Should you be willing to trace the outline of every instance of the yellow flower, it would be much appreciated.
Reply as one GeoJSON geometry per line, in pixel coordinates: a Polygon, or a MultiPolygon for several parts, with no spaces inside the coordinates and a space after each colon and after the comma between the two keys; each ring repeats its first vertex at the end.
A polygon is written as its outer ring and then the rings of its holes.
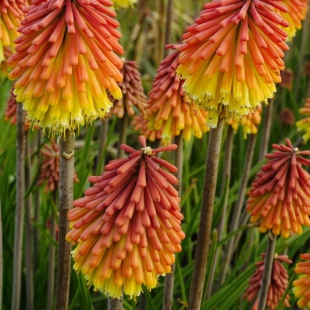
{"type": "Polygon", "coordinates": [[[121,98],[122,94],[117,82],[122,81],[122,76],[119,70],[124,64],[114,52],[123,53],[123,48],[118,44],[119,32],[115,30],[119,24],[113,19],[117,14],[108,7],[112,2],[105,0],[98,2],[83,0],[74,1],[70,0],[52,0],[46,1],[40,0],[26,9],[27,14],[19,29],[21,34],[16,41],[15,54],[8,60],[8,64],[14,68],[9,75],[9,79],[17,79],[15,85],[15,92],[18,102],[24,103],[24,108],[28,113],[28,120],[44,129],[48,129],[52,133],[63,133],[67,129],[74,130],[85,123],[89,123],[99,117],[103,118],[109,111],[112,104],[108,98],[106,91],[107,88],[114,98],[121,98]]]}
{"type": "Polygon", "coordinates": [[[187,32],[183,36],[184,42],[181,46],[180,65],[177,71],[180,76],[185,79],[183,87],[185,91],[193,100],[195,104],[212,112],[209,117],[208,124],[212,127],[216,127],[219,116],[223,118],[231,117],[238,120],[243,116],[252,111],[261,103],[272,97],[276,90],[275,83],[280,82],[280,70],[284,69],[283,56],[288,47],[285,41],[288,34],[280,27],[289,25],[282,17],[273,11],[274,7],[287,12],[287,8],[278,1],[222,0],[217,0],[204,4],[204,10],[200,13],[200,17],[195,20],[195,24],[187,28],[187,32]]]}
{"type": "Polygon", "coordinates": [[[112,0],[113,3],[116,9],[122,8],[126,8],[130,6],[131,8],[136,2],[137,4],[137,0],[112,0]]]}

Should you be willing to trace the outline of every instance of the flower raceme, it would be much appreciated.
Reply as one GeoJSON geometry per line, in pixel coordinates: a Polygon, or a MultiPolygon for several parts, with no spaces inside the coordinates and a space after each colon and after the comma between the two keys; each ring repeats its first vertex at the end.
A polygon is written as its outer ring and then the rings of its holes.
{"type": "Polygon", "coordinates": [[[146,96],[144,92],[142,83],[141,79],[141,75],[138,70],[138,66],[136,61],[132,61],[126,60],[121,70],[121,74],[123,75],[123,81],[118,83],[118,84],[122,91],[123,97],[118,100],[112,99],[113,107],[110,112],[120,118],[123,118],[125,111],[130,116],[134,116],[135,112],[133,108],[135,106],[141,113],[145,114],[146,100],[146,96]]]}
{"type": "Polygon", "coordinates": [[[91,176],[88,181],[96,184],[85,191],[85,197],[74,201],[74,208],[68,214],[71,229],[67,236],[67,241],[78,244],[72,253],[75,262],[74,269],[83,273],[90,284],[94,285],[95,289],[108,294],[114,298],[119,298],[123,292],[132,297],[140,295],[143,283],[150,290],[157,285],[157,277],[171,272],[171,266],[175,260],[175,252],[181,252],[181,240],[185,237],[180,225],[183,216],[180,212],[178,193],[174,186],[179,180],[169,172],[176,172],[177,168],[166,161],[156,156],[157,153],[176,149],[176,144],[152,149],[146,146],[145,138],[140,135],[141,150],[136,150],[124,144],[120,146],[129,154],[127,158],[113,160],[105,167],[105,171],[102,176],[91,176]]]}
{"type": "Polygon", "coordinates": [[[296,34],[297,30],[301,29],[302,27],[301,21],[304,20],[307,12],[308,2],[308,0],[283,0],[283,4],[287,6],[288,10],[288,12],[284,12],[280,10],[276,10],[276,12],[280,14],[289,24],[289,26],[284,29],[288,34],[288,37],[291,41],[296,34]]]}
{"type": "Polygon", "coordinates": [[[270,228],[275,235],[281,234],[283,238],[287,238],[291,232],[302,234],[302,225],[310,226],[310,222],[309,218],[310,212],[310,175],[301,165],[310,166],[310,160],[301,156],[304,155],[310,155],[310,151],[301,151],[293,147],[289,139],[286,139],[286,145],[282,144],[281,145],[273,144],[273,147],[276,151],[265,156],[269,161],[263,166],[257,175],[250,190],[246,210],[251,213],[251,222],[259,224],[259,228],[261,232],[265,232],[270,228]]]}
{"type": "MultiPolygon", "coordinates": [[[[278,304],[287,288],[288,284],[288,276],[287,271],[281,263],[286,263],[291,264],[292,262],[287,255],[281,255],[275,254],[272,267],[271,276],[266,303],[267,308],[272,310],[277,309],[278,304]]],[[[250,302],[257,296],[262,284],[263,273],[264,269],[264,259],[255,264],[257,268],[255,272],[250,279],[248,288],[246,292],[242,297],[245,298],[250,302]]],[[[289,295],[285,295],[284,304],[286,307],[290,307],[289,300],[289,295]]],[[[253,306],[252,310],[256,310],[258,307],[258,297],[253,306]]],[[[265,257],[265,253],[260,254],[263,258],[265,257]]]]}
{"type": "Polygon", "coordinates": [[[223,118],[230,117],[237,119],[247,114],[261,103],[272,97],[276,89],[274,83],[280,82],[280,70],[284,70],[283,56],[288,47],[285,41],[288,34],[280,27],[289,25],[280,15],[274,12],[274,8],[287,13],[287,8],[277,0],[215,0],[209,3],[204,4],[204,10],[200,13],[200,17],[195,20],[195,24],[187,28],[187,33],[183,34],[184,42],[180,47],[181,54],[179,59],[180,65],[177,71],[185,80],[183,87],[186,93],[193,99],[195,104],[207,109],[209,114],[208,123],[211,127],[216,127],[219,116],[223,118]]]}
{"type": "Polygon", "coordinates": [[[14,68],[9,75],[9,79],[16,79],[15,92],[18,102],[24,103],[24,108],[28,113],[28,118],[32,123],[37,124],[44,129],[48,129],[52,133],[62,133],[67,129],[74,130],[84,123],[88,123],[99,117],[104,118],[112,105],[105,90],[108,89],[114,98],[120,98],[122,94],[117,82],[122,81],[122,76],[119,70],[124,63],[114,52],[123,53],[123,48],[118,44],[119,32],[115,30],[119,24],[113,19],[117,14],[109,8],[113,3],[108,0],[101,0],[97,1],[81,0],[76,1],[68,0],[33,0],[33,5],[24,9],[26,16],[18,30],[22,34],[15,40],[16,46],[16,53],[8,60],[8,64],[14,68]]]}
{"type": "MultiPolygon", "coordinates": [[[[190,140],[192,134],[200,139],[203,133],[209,129],[206,125],[207,114],[205,111],[198,109],[192,104],[190,99],[186,97],[182,87],[184,81],[180,80],[179,76],[176,75],[176,71],[179,64],[179,51],[176,51],[168,56],[161,62],[153,83],[151,92],[149,94],[149,98],[147,108],[147,118],[149,119],[148,128],[151,130],[160,131],[163,127],[162,139],[165,144],[170,143],[171,138],[179,135],[183,130],[183,136],[186,141],[190,140]]],[[[168,46],[174,48],[176,46],[168,46]]]]}
{"type": "Polygon", "coordinates": [[[295,273],[300,275],[298,279],[294,281],[293,282],[293,292],[295,296],[295,297],[299,299],[297,303],[298,307],[301,308],[309,308],[310,306],[310,292],[309,288],[310,280],[310,254],[306,253],[300,255],[300,258],[306,261],[297,263],[295,270],[294,268],[295,273]]]}

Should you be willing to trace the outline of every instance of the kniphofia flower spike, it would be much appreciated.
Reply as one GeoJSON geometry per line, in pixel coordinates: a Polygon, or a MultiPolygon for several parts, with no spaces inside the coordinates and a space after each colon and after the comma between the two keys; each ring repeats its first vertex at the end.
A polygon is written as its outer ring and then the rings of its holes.
{"type": "MultiPolygon", "coordinates": [[[[208,130],[206,123],[207,113],[194,106],[189,98],[186,98],[185,94],[182,88],[184,81],[181,81],[179,76],[176,75],[176,71],[179,64],[179,51],[176,51],[169,55],[161,62],[153,83],[151,92],[149,93],[149,97],[147,109],[147,117],[149,118],[148,129],[157,131],[163,128],[162,139],[164,144],[170,143],[171,138],[179,135],[183,130],[183,136],[186,141],[190,140],[192,134],[201,139],[203,132],[208,130]]],[[[172,44],[169,48],[176,48],[172,44]]]]}
{"type": "Polygon", "coordinates": [[[204,10],[200,13],[200,17],[195,20],[195,24],[187,28],[187,32],[183,35],[184,43],[181,47],[180,64],[178,72],[185,80],[183,87],[186,93],[193,99],[194,103],[208,110],[208,123],[212,128],[217,126],[219,116],[223,118],[230,117],[238,119],[247,114],[263,102],[272,97],[276,90],[275,83],[280,82],[280,70],[284,70],[283,56],[288,47],[285,41],[288,34],[280,27],[289,25],[280,15],[274,12],[274,7],[287,13],[287,9],[280,1],[264,0],[215,0],[209,3],[204,4],[204,10]]]}
{"type": "Polygon", "coordinates": [[[85,197],[74,201],[74,209],[69,212],[68,217],[71,222],[71,230],[67,236],[67,241],[78,244],[72,253],[75,262],[74,269],[83,273],[90,284],[94,285],[95,289],[108,294],[112,297],[119,298],[123,292],[132,297],[140,295],[143,283],[150,290],[157,285],[157,277],[171,272],[171,266],[175,260],[175,252],[181,252],[181,240],[185,237],[180,225],[183,216],[180,212],[178,193],[174,186],[179,180],[169,172],[176,172],[177,168],[155,155],[159,152],[173,150],[178,146],[172,145],[152,149],[146,145],[145,137],[140,136],[141,150],[136,150],[123,144],[122,148],[129,154],[127,158],[113,160],[105,167],[105,171],[102,176],[92,176],[88,180],[96,184],[85,192],[85,197]]]}
{"type": "MultiPolygon", "coordinates": [[[[266,308],[273,310],[277,309],[279,303],[288,285],[288,275],[287,271],[282,264],[285,263],[291,264],[292,262],[287,255],[281,255],[275,254],[272,267],[271,276],[266,303],[266,308]]],[[[255,298],[257,298],[253,306],[252,310],[256,310],[258,306],[258,294],[262,284],[263,273],[264,269],[264,259],[255,264],[257,268],[255,272],[252,276],[249,281],[249,285],[246,292],[242,297],[245,298],[250,302],[255,298]]],[[[286,307],[290,307],[289,300],[289,295],[287,294],[284,300],[284,304],[286,307]]],[[[265,253],[260,254],[263,258],[265,257],[265,253]]]]}
{"type": "Polygon", "coordinates": [[[142,83],[141,79],[141,75],[138,70],[138,66],[136,61],[130,61],[126,60],[121,70],[121,74],[123,75],[123,81],[118,83],[118,84],[122,91],[123,97],[118,100],[112,99],[113,107],[111,113],[115,115],[120,118],[123,118],[125,111],[129,116],[133,116],[135,114],[134,107],[136,107],[141,113],[145,114],[146,100],[146,96],[144,92],[142,83]]]}
{"type": "Polygon", "coordinates": [[[295,270],[294,268],[295,273],[300,275],[298,279],[293,282],[293,292],[296,298],[298,298],[297,305],[301,308],[310,307],[310,291],[309,287],[310,283],[310,254],[306,253],[302,255],[301,253],[300,258],[305,261],[297,263],[295,270]]]}
{"type": "Polygon", "coordinates": [[[282,144],[281,145],[273,144],[274,152],[265,156],[269,161],[264,165],[258,173],[252,185],[247,203],[247,211],[251,213],[251,222],[259,224],[259,228],[261,232],[266,232],[269,228],[276,236],[281,233],[282,237],[287,238],[291,232],[302,234],[302,225],[309,226],[310,222],[309,218],[310,212],[310,175],[301,165],[310,166],[310,160],[301,156],[306,155],[310,155],[310,151],[301,151],[293,147],[289,139],[286,139],[286,145],[282,144]]]}
{"type": "Polygon", "coordinates": [[[16,79],[15,92],[18,102],[22,102],[31,122],[54,133],[62,133],[67,129],[74,130],[85,123],[89,123],[99,117],[103,118],[109,111],[112,105],[106,93],[107,88],[115,98],[119,98],[123,95],[117,83],[123,79],[119,70],[123,63],[114,52],[123,53],[123,48],[118,44],[119,32],[115,30],[119,24],[113,19],[117,14],[107,7],[113,5],[110,0],[91,1],[87,0],[51,0],[47,1],[35,0],[32,5],[24,9],[27,14],[18,30],[21,34],[16,41],[16,53],[8,60],[8,64],[15,68],[9,73],[9,78],[16,79]]]}

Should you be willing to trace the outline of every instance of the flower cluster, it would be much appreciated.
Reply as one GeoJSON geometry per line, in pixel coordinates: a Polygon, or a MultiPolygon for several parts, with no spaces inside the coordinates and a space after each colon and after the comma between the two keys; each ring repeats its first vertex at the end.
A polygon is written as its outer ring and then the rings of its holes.
{"type": "Polygon", "coordinates": [[[18,30],[21,34],[15,41],[16,45],[16,53],[8,60],[8,64],[14,68],[8,76],[12,80],[17,79],[15,85],[15,92],[18,102],[24,103],[24,108],[28,113],[28,118],[33,124],[37,124],[44,129],[48,129],[52,134],[62,133],[67,129],[74,130],[84,123],[88,123],[99,117],[103,118],[109,111],[112,105],[105,90],[108,89],[114,98],[121,98],[122,94],[117,82],[122,81],[122,76],[119,70],[123,64],[122,60],[113,52],[123,53],[123,48],[117,43],[120,35],[116,28],[120,25],[113,19],[117,14],[109,8],[113,3],[109,0],[92,1],[82,0],[75,1],[69,0],[35,0],[32,5],[23,10],[27,13],[18,30]]]}
{"type": "MultiPolygon", "coordinates": [[[[287,270],[283,267],[282,263],[286,263],[291,264],[292,262],[287,255],[279,255],[275,254],[272,267],[271,276],[266,303],[266,305],[269,309],[273,310],[277,308],[278,304],[287,288],[288,282],[288,277],[287,270]]],[[[242,298],[246,298],[250,303],[255,297],[257,298],[253,306],[252,310],[256,310],[258,306],[258,293],[261,287],[264,268],[264,259],[255,264],[257,268],[255,272],[252,276],[249,281],[249,285],[246,291],[242,298]]],[[[285,295],[284,304],[286,307],[290,307],[289,300],[289,295],[285,295]]],[[[265,253],[260,254],[263,258],[265,257],[265,253]]]]}
{"type": "Polygon", "coordinates": [[[181,251],[181,240],[185,237],[180,225],[183,216],[180,212],[178,193],[174,186],[179,180],[169,172],[176,172],[177,168],[166,161],[156,156],[158,152],[167,151],[176,149],[177,145],[171,145],[154,149],[147,147],[145,138],[140,135],[141,150],[136,150],[123,144],[122,148],[129,154],[127,158],[113,160],[108,163],[102,176],[95,176],[89,177],[89,181],[96,184],[85,191],[85,197],[74,201],[74,208],[68,214],[71,229],[67,236],[68,242],[77,243],[77,247],[73,250],[74,269],[83,273],[90,284],[94,284],[94,288],[115,298],[119,298],[124,293],[130,296],[138,296],[142,289],[142,283],[149,289],[156,287],[158,276],[171,272],[171,266],[175,260],[175,253],[181,251]]]}
{"type": "MultiPolygon", "coordinates": [[[[43,156],[42,166],[41,164],[37,182],[37,186],[39,186],[46,182],[44,192],[46,193],[50,191],[54,191],[59,185],[60,175],[59,177],[60,167],[60,146],[53,141],[52,141],[50,146],[46,143],[41,150],[41,153],[43,156]]],[[[74,181],[79,182],[76,172],[74,172],[74,181]]]]}
{"type": "Polygon", "coordinates": [[[6,59],[8,55],[5,55],[5,53],[11,54],[14,50],[14,41],[18,36],[17,28],[19,27],[22,20],[24,16],[22,10],[25,5],[25,1],[21,0],[5,0],[0,2],[0,63],[6,59]]]}
{"type": "Polygon", "coordinates": [[[305,253],[300,255],[300,258],[306,261],[297,263],[296,267],[294,270],[296,274],[300,274],[299,278],[293,282],[293,287],[294,285],[293,292],[295,296],[295,297],[299,299],[297,303],[297,305],[301,308],[309,308],[310,306],[310,291],[309,287],[310,281],[310,254],[305,253]]]}
{"type": "Polygon", "coordinates": [[[261,118],[262,108],[260,104],[253,112],[246,115],[241,118],[239,122],[236,120],[232,118],[228,118],[227,123],[232,126],[235,132],[238,128],[240,124],[242,127],[244,134],[244,139],[246,139],[248,134],[257,134],[258,128],[257,130],[257,126],[261,123],[261,118]]]}
{"type": "Polygon", "coordinates": [[[305,143],[309,140],[310,136],[310,98],[307,98],[305,102],[304,107],[299,110],[299,111],[301,114],[306,116],[305,118],[295,123],[299,131],[304,131],[303,140],[305,143]]]}
{"type": "Polygon", "coordinates": [[[143,89],[141,78],[136,61],[129,61],[125,60],[121,73],[123,76],[123,81],[118,84],[122,91],[123,96],[120,100],[111,99],[113,106],[110,112],[120,118],[123,118],[125,111],[132,117],[135,113],[133,106],[135,106],[141,113],[145,113],[146,100],[146,96],[143,89]]]}
{"type": "Polygon", "coordinates": [[[291,232],[302,234],[302,225],[310,226],[310,222],[309,218],[310,212],[310,175],[301,165],[310,166],[310,160],[301,156],[304,155],[310,155],[310,151],[301,151],[293,147],[289,139],[286,139],[286,145],[283,144],[279,145],[273,144],[274,152],[265,156],[269,160],[261,169],[257,175],[252,185],[247,203],[247,211],[251,213],[251,222],[255,223],[259,223],[260,231],[265,232],[270,228],[275,235],[281,234],[283,238],[287,238],[291,232]]]}
{"type": "Polygon", "coordinates": [[[217,127],[218,117],[230,117],[238,119],[253,110],[262,102],[266,102],[268,98],[271,98],[276,90],[275,83],[280,82],[280,70],[284,69],[284,51],[289,48],[285,42],[288,34],[280,27],[289,25],[280,15],[274,12],[274,8],[287,13],[287,8],[279,1],[262,0],[252,1],[248,0],[244,1],[236,0],[229,1],[223,0],[215,0],[209,3],[204,4],[204,10],[200,13],[200,17],[195,20],[195,24],[187,28],[187,32],[183,36],[185,42],[180,48],[181,54],[179,59],[180,65],[177,72],[186,80],[183,86],[186,93],[193,99],[195,104],[204,107],[209,112],[208,124],[212,127],[217,127]]]}
{"type": "Polygon", "coordinates": [[[193,133],[197,138],[202,138],[202,133],[208,130],[206,123],[207,114],[204,110],[197,109],[185,95],[182,86],[184,81],[180,80],[179,76],[176,75],[176,71],[179,64],[179,51],[176,51],[168,56],[161,62],[158,70],[153,82],[152,89],[149,95],[147,110],[149,121],[148,125],[149,129],[158,131],[163,127],[162,139],[165,144],[170,143],[171,137],[178,136],[183,130],[183,136],[185,140],[189,140],[193,133]]]}
{"type": "Polygon", "coordinates": [[[287,13],[276,9],[276,12],[282,16],[289,24],[289,26],[284,29],[288,34],[288,38],[291,40],[296,34],[297,30],[301,29],[302,26],[301,21],[304,20],[307,12],[308,2],[308,0],[283,0],[283,3],[288,9],[287,13]]]}

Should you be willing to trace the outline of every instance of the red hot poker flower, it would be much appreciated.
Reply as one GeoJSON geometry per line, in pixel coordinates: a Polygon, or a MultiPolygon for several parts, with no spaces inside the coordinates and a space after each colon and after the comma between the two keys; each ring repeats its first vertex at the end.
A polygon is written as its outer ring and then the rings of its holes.
{"type": "Polygon", "coordinates": [[[74,209],[69,212],[68,217],[71,222],[71,229],[67,236],[67,241],[78,244],[73,252],[74,269],[83,273],[90,284],[94,284],[94,288],[115,298],[119,298],[124,293],[130,296],[138,296],[142,290],[142,283],[149,289],[156,287],[158,276],[171,272],[171,266],[175,260],[175,253],[181,251],[181,240],[185,237],[180,225],[183,216],[180,212],[178,193],[174,186],[179,180],[169,172],[176,172],[177,168],[166,161],[156,156],[158,152],[174,150],[178,146],[172,145],[152,149],[146,145],[146,139],[140,135],[141,150],[136,150],[123,144],[122,148],[129,154],[127,158],[113,160],[105,167],[105,171],[102,176],[92,176],[88,180],[96,184],[85,192],[85,197],[74,201],[74,209]]]}
{"type": "MultiPolygon", "coordinates": [[[[287,255],[279,255],[275,254],[271,275],[271,278],[267,296],[266,305],[269,309],[273,310],[277,308],[278,304],[282,297],[287,287],[288,283],[288,277],[287,270],[283,267],[282,263],[286,263],[291,264],[292,262],[287,255]]],[[[264,268],[264,259],[257,263],[256,262],[257,269],[250,279],[248,288],[246,292],[242,297],[245,298],[250,302],[256,297],[257,298],[253,306],[252,310],[256,310],[258,306],[258,294],[262,284],[262,280],[264,268]]],[[[289,300],[289,295],[285,295],[284,304],[286,307],[290,307],[289,300]]],[[[263,258],[265,257],[265,253],[260,254],[263,258]]]]}
{"type": "Polygon", "coordinates": [[[310,175],[301,165],[310,166],[310,160],[301,156],[304,155],[310,155],[310,151],[301,151],[293,147],[289,139],[286,139],[286,145],[282,144],[281,145],[273,144],[273,147],[276,151],[265,156],[269,161],[263,166],[253,182],[252,187],[249,193],[250,197],[247,202],[247,211],[252,213],[251,222],[259,224],[261,232],[265,232],[272,228],[272,232],[277,235],[281,234],[283,237],[287,238],[291,232],[302,234],[302,225],[310,226],[310,222],[309,218],[310,212],[310,175]]]}

